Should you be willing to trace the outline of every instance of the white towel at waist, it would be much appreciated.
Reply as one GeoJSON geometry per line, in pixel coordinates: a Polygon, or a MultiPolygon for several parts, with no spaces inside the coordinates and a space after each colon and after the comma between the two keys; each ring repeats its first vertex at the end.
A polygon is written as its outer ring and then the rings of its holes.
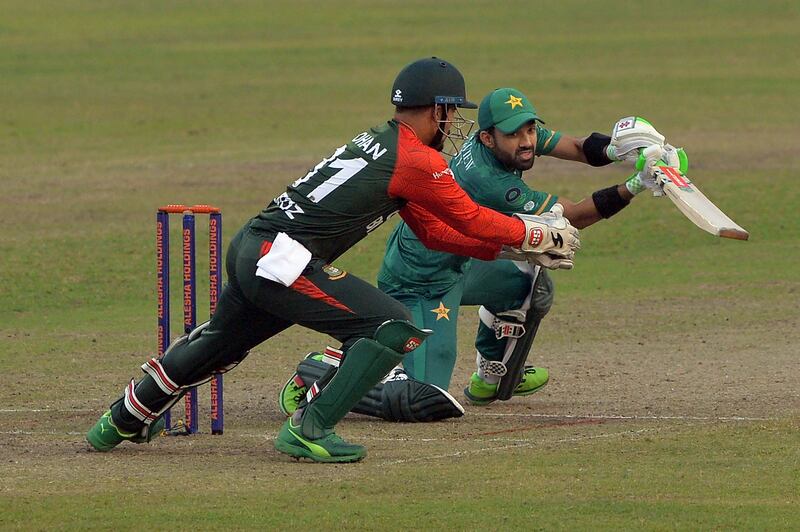
{"type": "Polygon", "coordinates": [[[296,241],[283,232],[279,232],[274,240],[270,249],[257,263],[256,275],[282,284],[288,287],[300,276],[312,258],[312,254],[300,243],[296,241]]]}

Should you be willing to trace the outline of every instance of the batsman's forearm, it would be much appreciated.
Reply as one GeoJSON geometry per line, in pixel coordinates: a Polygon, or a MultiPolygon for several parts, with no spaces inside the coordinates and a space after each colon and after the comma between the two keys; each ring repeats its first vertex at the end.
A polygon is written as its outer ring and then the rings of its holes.
{"type": "Polygon", "coordinates": [[[583,150],[583,145],[585,138],[578,138],[567,135],[562,135],[555,147],[548,155],[559,159],[566,160],[575,161],[583,163],[588,163],[583,150]]]}
{"type": "Polygon", "coordinates": [[[564,217],[568,219],[573,226],[579,229],[583,229],[593,224],[602,219],[591,197],[585,198],[577,203],[572,202],[561,197],[558,201],[564,205],[564,217]]]}

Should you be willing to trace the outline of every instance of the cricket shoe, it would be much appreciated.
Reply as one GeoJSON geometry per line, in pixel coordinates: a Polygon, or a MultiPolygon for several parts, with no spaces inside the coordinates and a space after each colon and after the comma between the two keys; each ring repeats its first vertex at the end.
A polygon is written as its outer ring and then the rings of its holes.
{"type": "Polygon", "coordinates": [[[366,454],[366,450],[363,446],[346,442],[333,432],[321,438],[311,439],[303,436],[299,425],[294,425],[292,416],[283,425],[274,443],[276,450],[298,459],[307,458],[317,462],[355,462],[363,459],[366,454]]]}
{"type": "MultiPolygon", "coordinates": [[[[496,400],[497,394],[498,384],[491,384],[484,381],[477,373],[473,373],[470,379],[469,386],[464,389],[464,393],[471,404],[478,406],[488,405],[496,400]]],[[[538,368],[531,366],[526,366],[524,370],[521,382],[513,391],[513,396],[524,396],[529,395],[537,391],[546,385],[549,380],[549,371],[545,368],[538,368]]]]}
{"type": "MultiPolygon", "coordinates": [[[[286,417],[290,417],[298,408],[300,403],[307,393],[307,386],[296,371],[289,380],[284,385],[279,394],[279,407],[281,411],[286,417]]],[[[312,352],[307,354],[305,358],[319,361],[323,361],[323,353],[312,352]]]]}
{"type": "Polygon", "coordinates": [[[104,413],[93,427],[87,432],[86,437],[87,442],[96,450],[102,452],[107,452],[111,450],[122,442],[127,440],[137,444],[149,442],[161,433],[165,424],[164,419],[160,418],[149,426],[145,426],[141,431],[129,433],[121,431],[113,422],[110,409],[104,413]]]}

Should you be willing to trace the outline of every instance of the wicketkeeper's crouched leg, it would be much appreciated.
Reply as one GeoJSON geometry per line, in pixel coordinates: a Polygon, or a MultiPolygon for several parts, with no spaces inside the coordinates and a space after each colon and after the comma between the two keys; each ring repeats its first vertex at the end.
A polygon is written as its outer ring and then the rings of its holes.
{"type": "Polygon", "coordinates": [[[153,358],[142,364],[142,369],[146,374],[137,384],[131,381],[125,389],[122,397],[111,406],[111,416],[113,423],[123,432],[136,432],[157,420],[190,388],[208,381],[216,371],[228,371],[245,358],[250,349],[289,326],[289,322],[266,315],[251,306],[235,285],[227,284],[221,295],[216,312],[211,321],[200,325],[189,334],[176,339],[161,359],[153,358]]]}
{"type": "Polygon", "coordinates": [[[309,402],[298,409],[284,424],[275,440],[275,449],[297,458],[303,457],[322,462],[349,462],[361,460],[367,452],[363,446],[348,443],[335,434],[334,427],[352,408],[389,370],[400,362],[406,354],[416,348],[431,332],[417,328],[406,320],[390,319],[379,326],[372,338],[359,338],[349,346],[340,367],[329,379],[324,378],[309,387],[309,402]]]}

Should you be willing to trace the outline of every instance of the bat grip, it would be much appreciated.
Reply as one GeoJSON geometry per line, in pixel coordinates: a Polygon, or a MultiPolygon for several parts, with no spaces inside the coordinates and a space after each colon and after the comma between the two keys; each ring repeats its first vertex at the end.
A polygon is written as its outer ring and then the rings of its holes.
{"type": "MultiPolygon", "coordinates": [[[[688,173],[688,156],[683,148],[677,148],[676,151],[679,162],[678,169],[682,175],[688,173]]],[[[644,149],[640,149],[639,156],[636,161],[635,166],[636,171],[641,171],[644,167],[646,163],[646,159],[643,153],[644,149]]],[[[668,166],[666,162],[662,160],[658,160],[655,165],[668,166]]]]}
{"type": "MultiPolygon", "coordinates": [[[[635,167],[636,171],[642,171],[646,162],[646,159],[641,153],[638,159],[637,159],[635,167]]],[[[654,164],[657,166],[668,166],[668,164],[660,159],[654,164]]]]}

